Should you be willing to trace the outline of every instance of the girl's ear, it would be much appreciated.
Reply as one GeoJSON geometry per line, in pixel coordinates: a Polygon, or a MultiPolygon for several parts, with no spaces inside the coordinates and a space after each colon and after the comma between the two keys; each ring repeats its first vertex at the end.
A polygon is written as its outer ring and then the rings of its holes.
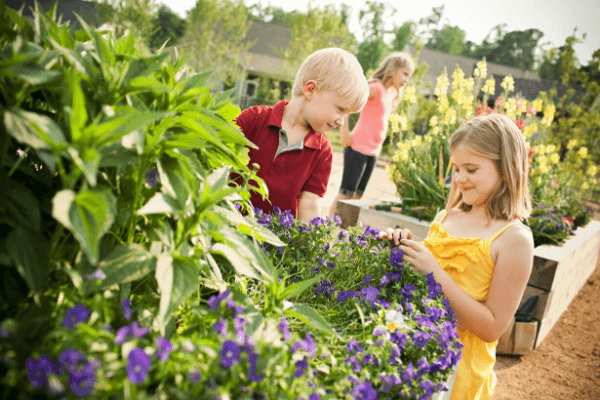
{"type": "Polygon", "coordinates": [[[307,81],[304,87],[304,92],[305,96],[312,97],[313,94],[317,92],[318,88],[317,82],[313,80],[308,80],[310,81],[307,81]]]}

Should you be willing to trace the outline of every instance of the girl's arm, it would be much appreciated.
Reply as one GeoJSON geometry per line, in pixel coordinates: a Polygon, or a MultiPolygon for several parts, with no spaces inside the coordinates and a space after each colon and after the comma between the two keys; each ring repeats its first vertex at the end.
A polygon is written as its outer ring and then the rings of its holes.
{"type": "Polygon", "coordinates": [[[376,93],[372,86],[369,85],[369,94],[368,99],[371,99],[375,97],[376,93]]]}
{"type": "Polygon", "coordinates": [[[352,136],[349,130],[349,116],[345,116],[343,124],[340,128],[340,137],[341,143],[344,148],[352,145],[352,136]]]}
{"type": "Polygon", "coordinates": [[[480,303],[468,294],[443,270],[429,250],[421,243],[410,240],[402,239],[400,248],[404,250],[404,260],[408,261],[416,270],[424,274],[433,273],[436,281],[441,284],[444,294],[450,301],[450,305],[457,316],[459,323],[481,339],[487,342],[496,341],[504,333],[517,309],[528,281],[533,266],[533,239],[531,233],[525,228],[520,226],[510,228],[498,238],[499,252],[486,303],[480,303]]]}

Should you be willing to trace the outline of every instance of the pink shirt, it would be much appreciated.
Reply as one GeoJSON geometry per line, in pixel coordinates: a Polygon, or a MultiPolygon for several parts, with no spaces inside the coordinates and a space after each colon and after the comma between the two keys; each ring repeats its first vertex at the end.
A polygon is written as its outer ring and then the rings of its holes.
{"type": "Polygon", "coordinates": [[[393,90],[387,91],[381,82],[376,81],[368,84],[375,90],[375,96],[367,101],[351,134],[353,142],[351,146],[354,150],[367,155],[378,156],[381,151],[383,143],[386,137],[389,116],[393,110],[392,101],[396,94],[393,90]]]}

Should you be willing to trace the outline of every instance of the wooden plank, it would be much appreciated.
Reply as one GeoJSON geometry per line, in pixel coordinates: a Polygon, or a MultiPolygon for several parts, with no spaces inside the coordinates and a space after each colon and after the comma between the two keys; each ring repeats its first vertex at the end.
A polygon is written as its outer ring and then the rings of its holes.
{"type": "Polygon", "coordinates": [[[414,240],[422,241],[426,238],[429,231],[430,222],[422,220],[394,212],[373,210],[368,208],[361,208],[358,219],[367,225],[377,229],[384,230],[390,227],[395,228],[406,228],[411,230],[414,236],[414,240]]]}

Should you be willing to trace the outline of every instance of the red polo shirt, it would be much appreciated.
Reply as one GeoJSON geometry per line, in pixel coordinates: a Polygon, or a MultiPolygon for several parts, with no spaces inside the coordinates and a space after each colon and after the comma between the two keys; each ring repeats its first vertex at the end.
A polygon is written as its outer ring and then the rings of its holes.
{"type": "Polygon", "coordinates": [[[264,180],[269,190],[269,201],[262,199],[261,195],[253,192],[250,199],[253,205],[268,213],[272,212],[274,206],[279,207],[281,211],[290,210],[296,217],[301,192],[307,191],[323,197],[326,192],[332,166],[333,157],[331,144],[326,136],[311,130],[304,139],[304,148],[283,152],[275,157],[279,144],[279,131],[282,127],[282,120],[284,108],[290,101],[284,100],[271,107],[261,106],[255,106],[243,111],[236,120],[237,124],[248,139],[260,148],[250,149],[249,154],[250,159],[249,168],[254,162],[260,166],[257,175],[264,180]]]}

